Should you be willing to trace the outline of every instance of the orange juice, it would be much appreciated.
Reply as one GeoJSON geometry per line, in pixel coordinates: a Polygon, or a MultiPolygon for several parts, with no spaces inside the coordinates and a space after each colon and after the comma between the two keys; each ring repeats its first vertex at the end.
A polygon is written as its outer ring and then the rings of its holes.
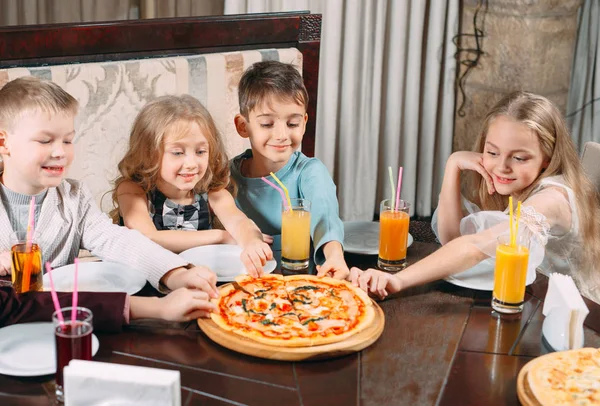
{"type": "Polygon", "coordinates": [[[503,306],[521,306],[524,300],[525,289],[529,254],[528,248],[523,245],[512,245],[499,243],[496,250],[496,262],[494,276],[494,281],[493,298],[503,306]]]}
{"type": "Polygon", "coordinates": [[[26,243],[21,243],[14,245],[11,249],[12,279],[13,287],[17,293],[23,293],[29,291],[43,291],[43,283],[41,250],[37,244],[32,244],[30,252],[27,252],[26,243]],[[27,289],[23,284],[23,279],[25,271],[28,266],[29,268],[29,286],[27,289]]]}
{"type": "Polygon", "coordinates": [[[295,208],[295,209],[282,212],[282,230],[281,243],[282,265],[287,268],[296,269],[302,269],[308,267],[310,251],[310,212],[302,209],[295,208]]]}
{"type": "Polygon", "coordinates": [[[396,272],[403,269],[407,264],[406,260],[409,225],[409,212],[410,204],[400,199],[395,206],[390,199],[386,199],[381,202],[380,209],[380,221],[379,248],[377,264],[379,269],[390,272],[396,272]]]}
{"type": "Polygon", "coordinates": [[[409,215],[402,211],[386,211],[380,214],[380,229],[379,252],[379,257],[384,260],[389,261],[398,261],[406,259],[409,224],[409,215]]]}

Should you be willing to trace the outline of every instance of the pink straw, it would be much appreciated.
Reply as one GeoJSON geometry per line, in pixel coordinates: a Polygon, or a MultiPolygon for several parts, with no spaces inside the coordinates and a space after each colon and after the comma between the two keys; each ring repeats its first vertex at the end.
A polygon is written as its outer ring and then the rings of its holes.
{"type": "Polygon", "coordinates": [[[287,209],[286,210],[288,209],[287,201],[284,193],[282,189],[264,177],[260,178],[269,185],[275,189],[280,193],[283,202],[283,206],[287,209]]]}
{"type": "Polygon", "coordinates": [[[398,210],[400,198],[400,194],[402,182],[403,166],[399,167],[398,178],[396,194],[396,199],[395,204],[396,210],[398,210]]]}
{"type": "Polygon", "coordinates": [[[35,204],[35,196],[32,196],[30,201],[29,210],[29,214],[27,231],[26,240],[26,252],[30,252],[32,248],[32,242],[34,230],[35,220],[34,216],[35,204]]]}
{"type": "Polygon", "coordinates": [[[57,315],[58,318],[62,326],[63,324],[64,326],[64,320],[60,305],[56,291],[54,285],[52,277],[52,270],[51,266],[49,262],[46,262],[46,271],[47,271],[50,284],[51,291],[51,295],[57,315]]]}
{"type": "Polygon", "coordinates": [[[72,294],[72,302],[71,321],[73,325],[75,324],[77,312],[78,300],[78,265],[79,261],[77,257],[74,260],[75,267],[74,280],[74,288],[72,294]]]}

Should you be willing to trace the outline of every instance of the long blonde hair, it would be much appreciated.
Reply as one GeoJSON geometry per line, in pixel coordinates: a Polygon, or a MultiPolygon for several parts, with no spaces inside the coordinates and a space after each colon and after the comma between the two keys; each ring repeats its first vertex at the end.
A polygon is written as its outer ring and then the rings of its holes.
{"type": "Polygon", "coordinates": [[[194,192],[201,193],[220,190],[229,186],[230,180],[230,174],[227,156],[221,137],[209,112],[198,100],[188,95],[177,96],[169,95],[157,98],[144,106],[134,121],[129,141],[129,148],[125,155],[118,165],[120,176],[115,180],[112,198],[115,209],[110,212],[113,221],[118,222],[119,214],[117,191],[120,184],[125,181],[130,181],[139,185],[146,194],[155,187],[160,175],[160,167],[164,150],[165,138],[179,130],[181,124],[190,123],[196,123],[206,138],[209,145],[209,161],[205,176],[194,186],[194,192]]]}
{"type": "MultiPolygon", "coordinates": [[[[525,201],[544,178],[561,175],[566,183],[574,192],[579,220],[580,235],[586,259],[586,265],[577,276],[580,280],[592,281],[598,283],[599,278],[594,271],[594,265],[600,263],[600,201],[597,189],[586,176],[562,115],[553,103],[544,97],[526,92],[515,92],[506,96],[493,107],[486,117],[473,151],[483,153],[487,135],[491,123],[499,116],[505,116],[525,125],[537,135],[544,158],[548,164],[533,183],[519,194],[518,200],[525,201]]],[[[471,176],[472,185],[470,189],[473,194],[470,198],[483,210],[504,210],[508,204],[508,197],[497,194],[489,195],[485,180],[473,172],[471,176]]]]}

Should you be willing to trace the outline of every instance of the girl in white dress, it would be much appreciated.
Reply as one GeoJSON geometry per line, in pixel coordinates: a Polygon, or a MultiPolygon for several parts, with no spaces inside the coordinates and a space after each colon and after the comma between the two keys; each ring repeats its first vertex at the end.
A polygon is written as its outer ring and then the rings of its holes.
{"type": "Polygon", "coordinates": [[[495,256],[497,237],[509,234],[508,197],[512,196],[515,203],[520,200],[523,204],[519,225],[519,235],[525,235],[530,241],[529,274],[539,268],[543,273],[558,272],[573,276],[583,294],[596,302],[600,302],[600,278],[594,264],[600,264],[600,205],[597,191],[585,174],[561,114],[549,100],[541,96],[523,92],[517,92],[504,97],[487,115],[473,152],[461,151],[453,153],[447,161],[439,203],[432,225],[443,246],[434,253],[394,275],[372,269],[363,271],[353,267],[350,278],[355,284],[383,297],[409,287],[425,283],[467,270],[482,261],[495,256]],[[472,176],[471,195],[468,200],[462,197],[460,191],[460,173],[467,170],[472,176]]]}

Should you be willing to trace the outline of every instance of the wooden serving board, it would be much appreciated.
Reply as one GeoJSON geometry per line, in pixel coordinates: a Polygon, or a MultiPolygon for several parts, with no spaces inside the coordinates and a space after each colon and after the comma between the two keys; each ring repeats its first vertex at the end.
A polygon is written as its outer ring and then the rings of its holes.
{"type": "Polygon", "coordinates": [[[520,371],[517,378],[517,394],[520,401],[523,406],[543,406],[537,400],[531,391],[527,381],[527,375],[529,371],[536,363],[539,358],[529,361],[520,371]]]}
{"type": "Polygon", "coordinates": [[[385,317],[381,308],[373,301],[375,316],[370,326],[343,341],[325,345],[306,347],[278,347],[264,344],[222,329],[210,319],[197,319],[200,328],[208,337],[217,343],[231,350],[248,355],[267,359],[289,361],[304,361],[338,357],[359,351],[369,346],[379,338],[383,331],[385,323],[385,317]]]}

